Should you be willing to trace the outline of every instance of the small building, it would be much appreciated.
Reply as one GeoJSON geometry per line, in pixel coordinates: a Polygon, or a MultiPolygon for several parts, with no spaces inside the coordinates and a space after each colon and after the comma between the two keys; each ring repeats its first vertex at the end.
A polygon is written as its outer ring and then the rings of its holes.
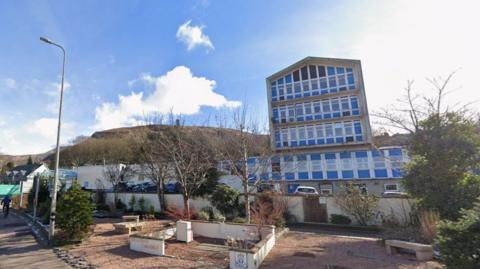
{"type": "Polygon", "coordinates": [[[35,177],[49,172],[48,167],[44,164],[29,164],[25,165],[20,165],[15,167],[9,171],[4,176],[2,181],[6,183],[12,184],[21,185],[21,193],[29,193],[34,183],[35,177]]]}

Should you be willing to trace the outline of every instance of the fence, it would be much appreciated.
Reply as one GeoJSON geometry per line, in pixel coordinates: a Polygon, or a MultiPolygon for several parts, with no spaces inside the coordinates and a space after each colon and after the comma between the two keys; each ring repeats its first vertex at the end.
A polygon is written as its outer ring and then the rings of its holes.
{"type": "MultiPolygon", "coordinates": [[[[352,224],[356,224],[354,218],[340,208],[335,202],[334,196],[310,196],[286,195],[288,212],[293,216],[297,222],[325,222],[329,221],[332,214],[339,214],[349,216],[352,220],[352,224]]],[[[374,225],[381,224],[383,216],[393,216],[402,223],[408,223],[411,215],[413,200],[404,198],[379,198],[379,202],[376,209],[377,213],[371,220],[369,224],[374,225]]],[[[157,194],[143,193],[119,193],[118,197],[127,205],[133,195],[135,195],[137,202],[140,197],[144,197],[147,208],[152,204],[156,211],[160,211],[160,204],[158,200],[157,194]]],[[[182,208],[184,207],[183,198],[181,194],[166,194],[165,197],[167,205],[182,208]]],[[[205,207],[213,207],[208,199],[202,198],[195,198],[190,200],[190,206],[197,212],[201,210],[205,207]]],[[[107,193],[106,202],[109,204],[114,202],[114,193],[107,193]]]]}

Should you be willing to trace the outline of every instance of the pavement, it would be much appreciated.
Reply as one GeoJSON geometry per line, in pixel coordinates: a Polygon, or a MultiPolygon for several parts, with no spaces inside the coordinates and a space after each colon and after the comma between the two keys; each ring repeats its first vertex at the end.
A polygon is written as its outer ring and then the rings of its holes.
{"type": "Polygon", "coordinates": [[[31,268],[66,269],[70,269],[71,267],[57,257],[51,249],[45,248],[38,244],[31,232],[29,226],[19,218],[12,214],[11,214],[5,219],[2,211],[0,214],[0,269],[23,268],[27,269],[31,268]]]}

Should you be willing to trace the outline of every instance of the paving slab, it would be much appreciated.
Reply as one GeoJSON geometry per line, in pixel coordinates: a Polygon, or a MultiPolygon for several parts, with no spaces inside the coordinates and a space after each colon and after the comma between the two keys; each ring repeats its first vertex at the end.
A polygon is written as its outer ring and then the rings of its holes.
{"type": "Polygon", "coordinates": [[[29,230],[29,227],[20,219],[12,214],[11,214],[6,218],[3,217],[3,211],[0,215],[0,268],[23,268],[28,269],[32,268],[67,269],[72,268],[57,257],[51,249],[44,248],[39,245],[29,230]]]}

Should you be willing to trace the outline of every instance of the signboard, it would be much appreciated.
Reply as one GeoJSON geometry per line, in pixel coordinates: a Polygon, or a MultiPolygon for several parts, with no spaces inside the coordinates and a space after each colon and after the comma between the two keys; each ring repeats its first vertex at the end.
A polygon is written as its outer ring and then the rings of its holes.
{"type": "Polygon", "coordinates": [[[247,253],[239,252],[235,252],[235,266],[241,268],[246,268],[248,267],[247,258],[247,253]]]}
{"type": "Polygon", "coordinates": [[[327,204],[327,197],[319,197],[319,204],[327,204]]]}

